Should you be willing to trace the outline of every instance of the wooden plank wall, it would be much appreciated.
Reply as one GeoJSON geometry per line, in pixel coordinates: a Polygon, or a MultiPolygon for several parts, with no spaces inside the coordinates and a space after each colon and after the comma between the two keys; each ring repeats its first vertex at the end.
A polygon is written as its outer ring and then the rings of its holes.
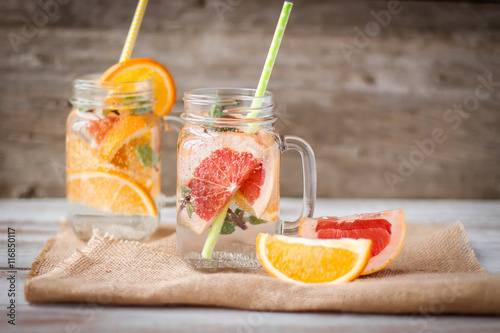
{"type": "MultiPolygon", "coordinates": [[[[298,135],[309,141],[316,153],[318,176],[318,197],[477,198],[500,199],[500,5],[494,3],[452,2],[416,2],[296,0],[270,85],[277,99],[278,127],[280,133],[298,135]]],[[[110,1],[90,0],[1,0],[0,16],[0,197],[64,197],[64,147],[65,119],[69,111],[70,81],[77,74],[101,72],[117,61],[137,0],[110,1]]],[[[182,93],[190,88],[219,86],[255,87],[258,80],[282,2],[258,0],[151,0],[133,55],[154,58],[164,63],[175,77],[179,92],[174,114],[182,111],[182,93]]],[[[301,196],[301,172],[297,153],[285,153],[282,163],[282,195],[301,196]]],[[[167,193],[175,183],[175,148],[176,134],[166,133],[163,145],[163,187],[167,193]]]]}

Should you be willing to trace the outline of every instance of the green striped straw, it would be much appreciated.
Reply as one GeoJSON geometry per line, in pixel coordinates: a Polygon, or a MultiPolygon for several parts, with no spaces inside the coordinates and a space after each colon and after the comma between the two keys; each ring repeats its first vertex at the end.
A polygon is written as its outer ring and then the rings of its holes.
{"type": "MultiPolygon", "coordinates": [[[[266,60],[265,64],[263,68],[257,89],[254,97],[263,97],[266,90],[279,49],[291,11],[293,3],[285,1],[278,22],[266,60]]],[[[209,234],[203,248],[202,255],[203,259],[211,259],[213,250],[217,241],[221,229],[229,207],[229,203],[215,219],[210,228],[209,234]]],[[[252,103],[251,108],[255,109],[260,107],[262,103],[262,98],[255,98],[252,103]]],[[[257,124],[253,124],[248,127],[247,133],[251,133],[255,132],[257,128],[257,124]]],[[[258,110],[255,110],[247,115],[247,118],[255,118],[258,114],[258,110]]]]}
{"type": "MultiPolygon", "coordinates": [[[[267,87],[275,62],[287,24],[293,4],[292,2],[285,1],[276,28],[266,60],[264,65],[256,92],[254,97],[263,97],[266,91],[267,87]]],[[[251,106],[252,109],[261,107],[262,102],[262,98],[254,99],[254,100],[251,106]]],[[[258,114],[258,110],[253,110],[246,118],[255,118],[258,114]]]]}

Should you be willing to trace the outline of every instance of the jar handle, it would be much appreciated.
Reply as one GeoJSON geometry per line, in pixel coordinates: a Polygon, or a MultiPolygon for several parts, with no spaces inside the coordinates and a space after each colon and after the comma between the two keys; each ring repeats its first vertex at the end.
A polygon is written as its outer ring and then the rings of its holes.
{"type": "Polygon", "coordinates": [[[317,177],[316,172],[316,165],[314,153],[310,145],[304,140],[298,137],[285,135],[282,141],[282,147],[281,151],[284,152],[288,150],[295,150],[300,153],[303,167],[303,200],[301,213],[298,219],[292,222],[284,221],[282,230],[282,234],[287,235],[297,235],[300,221],[303,217],[313,217],[316,198],[317,177]]]}
{"type": "MultiPolygon", "coordinates": [[[[184,126],[184,122],[180,117],[174,116],[166,116],[162,117],[163,122],[165,131],[172,129],[178,133],[181,131],[183,126],[184,126]],[[166,122],[171,121],[174,125],[171,126],[166,122]]],[[[160,207],[171,207],[176,205],[176,203],[177,199],[176,194],[169,196],[168,196],[161,192],[160,197],[158,202],[160,207]]]]}

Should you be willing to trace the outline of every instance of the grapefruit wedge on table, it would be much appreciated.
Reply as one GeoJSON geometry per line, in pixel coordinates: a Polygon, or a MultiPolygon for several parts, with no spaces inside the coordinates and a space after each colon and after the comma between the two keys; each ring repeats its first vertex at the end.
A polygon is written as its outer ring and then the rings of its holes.
{"type": "Polygon", "coordinates": [[[373,273],[382,269],[391,263],[399,253],[402,247],[404,241],[406,228],[404,214],[401,209],[395,209],[381,212],[338,217],[305,218],[300,221],[299,232],[300,237],[315,239],[338,239],[342,238],[367,239],[371,239],[373,243],[371,248],[370,259],[362,274],[365,275],[373,273]]]}
{"type": "Polygon", "coordinates": [[[259,200],[259,205],[268,207],[273,196],[274,179],[277,173],[273,170],[264,170],[263,166],[268,165],[264,161],[272,156],[267,147],[263,146],[255,134],[227,132],[209,132],[197,136],[181,147],[178,162],[178,183],[183,188],[189,188],[189,201],[193,208],[192,214],[186,209],[179,209],[181,222],[199,234],[207,230],[215,218],[235,196],[237,192],[243,188],[245,197],[250,199],[254,204],[259,200]],[[244,190],[246,186],[252,186],[252,188],[244,190]],[[271,189],[266,188],[269,185],[271,189]]]}
{"type": "Polygon", "coordinates": [[[271,275],[282,280],[299,283],[326,283],[333,284],[351,281],[359,276],[365,267],[370,256],[371,240],[363,239],[333,239],[329,240],[317,239],[308,239],[278,235],[261,234],[257,236],[256,247],[257,255],[264,269],[271,275]]]}

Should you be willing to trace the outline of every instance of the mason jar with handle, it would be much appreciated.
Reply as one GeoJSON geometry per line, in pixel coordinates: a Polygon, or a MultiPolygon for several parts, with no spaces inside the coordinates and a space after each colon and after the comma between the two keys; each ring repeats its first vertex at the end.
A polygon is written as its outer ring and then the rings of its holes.
{"type": "Polygon", "coordinates": [[[184,112],[180,117],[186,122],[178,138],[177,172],[177,248],[180,255],[192,268],[208,271],[215,271],[223,269],[252,270],[261,267],[255,251],[256,236],[260,233],[296,234],[300,217],[313,217],[316,193],[316,172],[314,154],[311,148],[303,139],[293,136],[280,137],[274,126],[275,121],[273,93],[267,92],[261,97],[255,97],[254,89],[207,88],[189,91],[184,94],[184,112]],[[280,189],[280,166],[281,154],[289,149],[298,151],[302,158],[304,192],[301,214],[295,222],[281,221],[279,209],[280,189]]]}

